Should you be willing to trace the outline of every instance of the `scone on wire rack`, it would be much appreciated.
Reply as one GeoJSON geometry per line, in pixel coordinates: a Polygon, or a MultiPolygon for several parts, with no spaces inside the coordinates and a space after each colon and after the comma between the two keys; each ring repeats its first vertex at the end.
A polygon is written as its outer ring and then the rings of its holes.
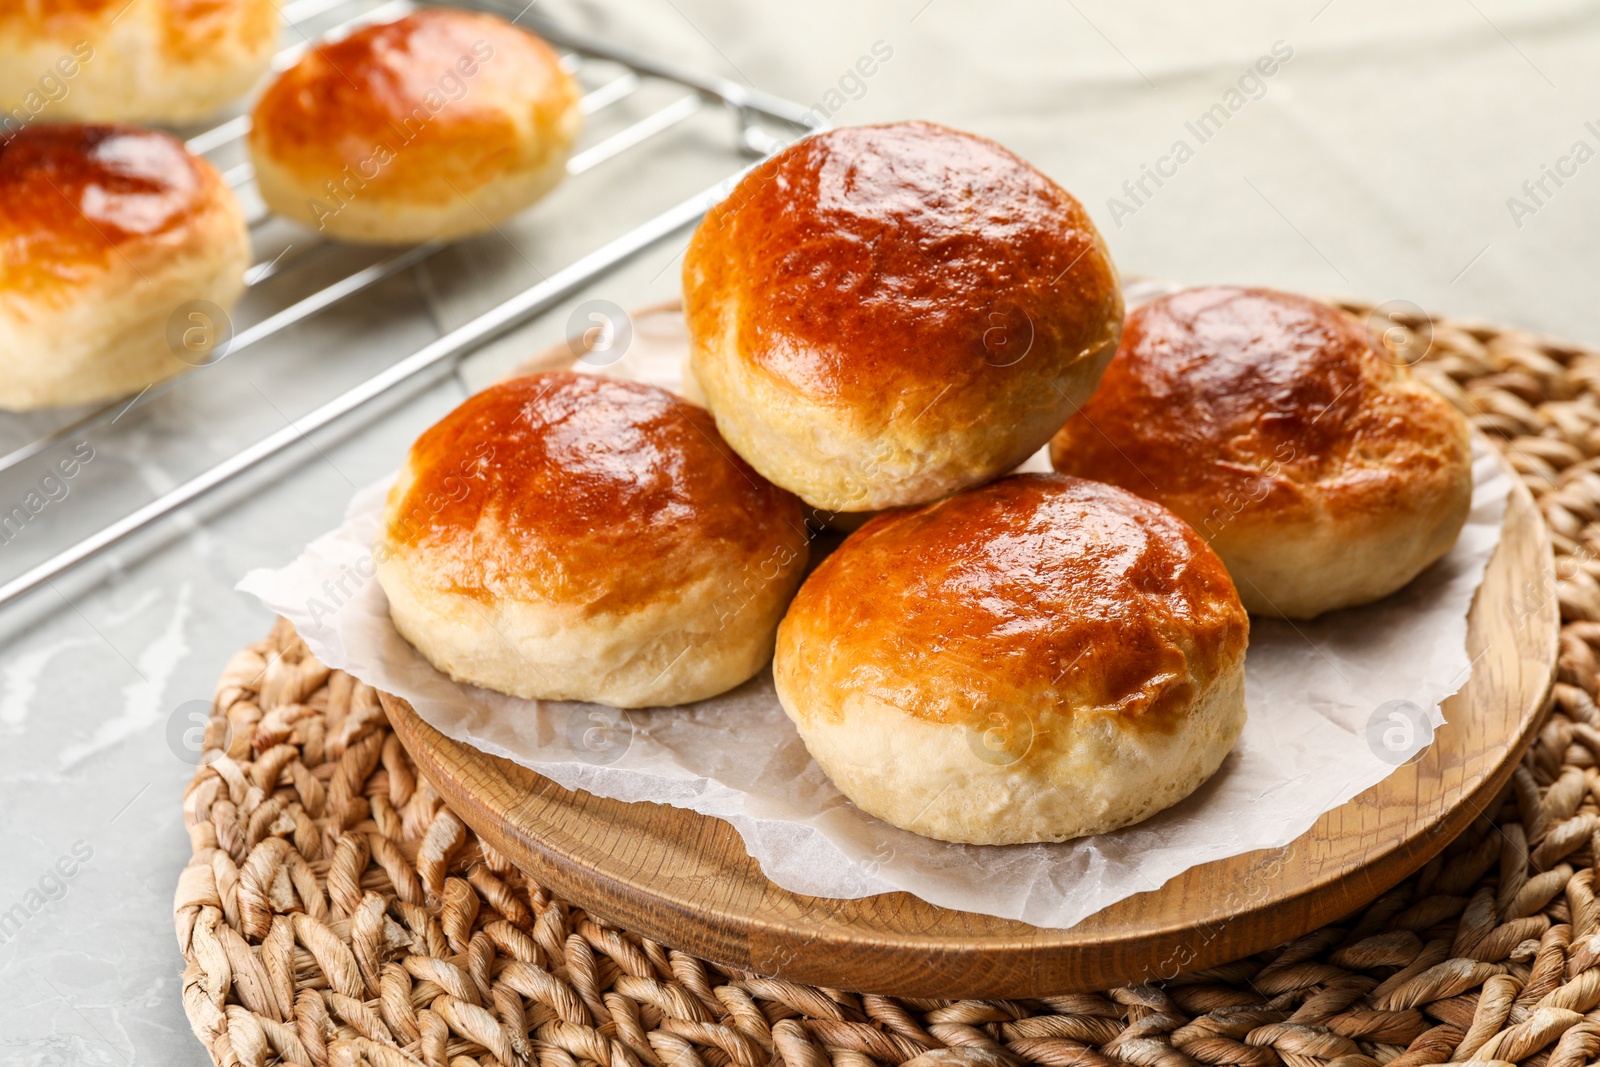
{"type": "Polygon", "coordinates": [[[135,122],[180,125],[202,120],[247,93],[266,72],[280,42],[279,3],[274,0],[14,0],[0,7],[0,137],[32,121],[135,122]]]}
{"type": "Polygon", "coordinates": [[[369,26],[312,50],[268,87],[254,109],[249,145],[262,197],[275,212],[338,238],[361,243],[410,243],[487,232],[539,199],[560,182],[582,122],[579,86],[544,40],[497,16],[448,8],[423,9],[393,22],[369,26]]]}
{"type": "Polygon", "coordinates": [[[1247,608],[1255,614],[1301,619],[1379,599],[1402,588],[1452,548],[1471,510],[1472,466],[1468,424],[1459,412],[1378,347],[1362,322],[1336,308],[1303,296],[1262,289],[1209,286],[1181,291],[1145,305],[1132,312],[1119,350],[1095,394],[1051,441],[1052,463],[1060,472],[1107,481],[1167,506],[1195,527],[1227,564],[1247,608]]]}
{"type": "Polygon", "coordinates": [[[476,394],[419,437],[389,494],[374,560],[396,627],[434,666],[458,680],[525,698],[592,701],[624,708],[682,704],[714,696],[747,680],[769,662],[777,624],[807,564],[810,536],[798,498],[765,480],[727,448],[706,411],[654,386],[565,370],[508,380],[476,394]]]}
{"type": "Polygon", "coordinates": [[[229,334],[227,311],[245,289],[244,274],[250,260],[248,229],[236,198],[216,170],[167,133],[105,125],[35,124],[0,144],[0,407],[13,410],[77,404],[123,396],[215,358],[229,334]]]}

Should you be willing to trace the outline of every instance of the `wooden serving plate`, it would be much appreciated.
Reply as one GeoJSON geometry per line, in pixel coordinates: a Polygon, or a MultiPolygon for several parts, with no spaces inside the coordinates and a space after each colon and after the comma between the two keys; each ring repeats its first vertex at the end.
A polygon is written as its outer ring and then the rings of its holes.
{"type": "Polygon", "coordinates": [[[936,907],[904,892],[847,901],[796,895],[767,881],[729,824],[685,809],[615,801],[567,790],[520,766],[449,739],[422,721],[404,700],[380,694],[392,726],[420,770],[471,828],[538,882],[631,931],[728,966],[814,985],[912,997],[1013,998],[1102,989],[1163,978],[1246,956],[1301,935],[1358,909],[1412,873],[1463,831],[1504,786],[1540,727],[1554,675],[1559,617],[1551,549],[1541,518],[1520,480],[1511,492],[1503,536],[1470,612],[1468,650],[1477,659],[1466,686],[1443,705],[1448,722],[1419,759],[1325,816],[1285,849],[1253,852],[1190,869],[1156,890],[1127,898],[1064,931],[936,907]]]}

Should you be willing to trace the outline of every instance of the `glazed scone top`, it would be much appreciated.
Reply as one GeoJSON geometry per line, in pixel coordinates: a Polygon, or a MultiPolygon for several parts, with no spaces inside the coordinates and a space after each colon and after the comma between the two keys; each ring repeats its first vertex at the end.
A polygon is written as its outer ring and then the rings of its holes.
{"type": "Polygon", "coordinates": [[[1041,172],[993,141],[924,121],[840,129],[808,137],[754,170],[697,230],[685,261],[685,287],[692,332],[705,338],[720,331],[722,315],[735,315],[742,358],[779,383],[818,402],[883,413],[914,405],[913,412],[947,389],[956,405],[966,387],[1001,371],[1030,341],[1035,359],[1082,351],[1102,339],[1107,309],[1120,299],[1115,273],[1087,213],[1073,197],[1041,172]]]}
{"type": "Polygon", "coordinates": [[[796,596],[779,638],[795,654],[796,669],[826,671],[833,713],[856,692],[899,708],[916,719],[983,729],[993,707],[1035,706],[1041,715],[1094,711],[1135,732],[1172,730],[1199,691],[1243,656],[1249,624],[1221,561],[1189,526],[1159,506],[1110,485],[1057,475],[1014,475],[935,503],[876,517],[819,565],[796,596]]]}
{"type": "Polygon", "coordinates": [[[541,127],[556,128],[577,97],[577,85],[561,67],[558,55],[540,38],[496,16],[448,8],[420,10],[393,22],[360,28],[341,40],[312,49],[268,88],[254,110],[252,145],[292,172],[337,173],[347,166],[361,183],[387,195],[434,203],[452,200],[490,178],[542,141],[528,135],[541,127]]]}
{"type": "Polygon", "coordinates": [[[645,602],[667,599],[704,576],[716,559],[748,559],[755,571],[784,544],[803,550],[807,537],[799,500],[757,475],[722,442],[708,412],[653,386],[573,372],[552,372],[507,381],[478,393],[418,438],[390,498],[386,543],[393,552],[426,552],[435,587],[481,599],[506,598],[568,604],[588,612],[625,611],[645,602]]]}
{"type": "Polygon", "coordinates": [[[1051,453],[1059,470],[1111,482],[1162,502],[1196,524],[1218,507],[1249,500],[1252,519],[1273,515],[1311,519],[1328,511],[1343,515],[1407,507],[1421,484],[1446,477],[1468,448],[1461,421],[1441,398],[1414,381],[1406,369],[1383,360],[1361,322],[1332,306],[1298,295],[1253,288],[1212,287],[1186,290],[1150,303],[1130,313],[1121,344],[1096,393],[1054,440],[1051,453]]]}
{"type": "Polygon", "coordinates": [[[219,183],[208,166],[188,153],[181,143],[166,133],[107,125],[56,125],[40,123],[28,126],[0,145],[0,289],[42,297],[54,291],[68,292],[89,277],[102,272],[133,245],[183,240],[186,225],[214,205],[219,183]]]}

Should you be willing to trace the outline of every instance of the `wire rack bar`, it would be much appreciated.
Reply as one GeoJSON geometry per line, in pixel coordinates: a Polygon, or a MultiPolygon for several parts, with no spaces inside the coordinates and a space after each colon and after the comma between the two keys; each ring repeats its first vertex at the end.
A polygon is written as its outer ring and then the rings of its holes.
{"type": "Polygon", "coordinates": [[[568,175],[579,175],[685,120],[700,110],[704,103],[698,95],[691,94],[680,99],[586,150],[571,157],[567,165],[568,175]]]}

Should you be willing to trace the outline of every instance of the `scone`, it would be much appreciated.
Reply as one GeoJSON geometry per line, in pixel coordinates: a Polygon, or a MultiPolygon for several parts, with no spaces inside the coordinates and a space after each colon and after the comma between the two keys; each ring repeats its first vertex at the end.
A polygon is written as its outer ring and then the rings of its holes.
{"type": "Polygon", "coordinates": [[[254,111],[249,144],[261,194],[273,211],[341,239],[370,243],[409,243],[486,232],[543,196],[564,177],[566,161],[581,127],[580,90],[553,50],[538,37],[496,16],[450,8],[424,9],[390,23],[365,27],[338,41],[310,51],[266,90],[254,111]]]}
{"type": "Polygon", "coordinates": [[[0,8],[0,138],[34,121],[193,123],[247,93],[267,70],[279,42],[279,11],[275,0],[71,0],[13,0],[0,8]]]}
{"type": "Polygon", "coordinates": [[[525,698],[592,701],[622,707],[682,704],[713,696],[747,680],[768,662],[776,626],[804,571],[810,542],[798,499],[761,478],[722,442],[708,413],[655,386],[569,372],[551,372],[502,382],[468,399],[418,439],[388,496],[383,531],[373,555],[396,629],[436,667],[458,680],[525,698]]]}
{"type": "Polygon", "coordinates": [[[1163,508],[1110,485],[1050,474],[1014,475],[932,504],[875,518],[820,564],[803,585],[779,627],[774,676],[779,699],[822,769],[858,807],[896,826],[942,840],[981,844],[1058,841],[1128,826],[1179,802],[1215,772],[1243,730],[1247,618],[1222,563],[1190,527],[1163,508]]]}
{"type": "Polygon", "coordinates": [[[1100,235],[1080,203],[1044,174],[989,140],[923,121],[837,130],[809,137],[756,168],[700,224],[686,254],[683,273],[693,372],[725,438],[756,469],[816,507],[838,512],[863,512],[924,502],[1005,473],[1041,447],[1094,387],[1116,347],[1124,313],[1118,279],[1100,235]]]}
{"type": "Polygon", "coordinates": [[[1254,613],[1299,619],[1379,599],[1401,588],[1453,546],[1471,508],[1472,478],[1468,423],[1450,404],[1380,354],[1363,325],[1338,309],[1301,296],[1261,289],[1215,287],[1186,290],[1145,305],[1131,314],[1120,349],[1096,394],[1051,442],[1052,463],[1061,472],[1110,482],[1165,505],[1195,527],[1227,564],[1247,608],[1254,613]]]}
{"type": "Polygon", "coordinates": [[[166,133],[120,127],[38,124],[0,143],[0,408],[15,410],[84,403],[126,395],[209,360],[228,325],[219,321],[242,292],[251,252],[246,224],[236,198],[213,167],[166,133]]]}

